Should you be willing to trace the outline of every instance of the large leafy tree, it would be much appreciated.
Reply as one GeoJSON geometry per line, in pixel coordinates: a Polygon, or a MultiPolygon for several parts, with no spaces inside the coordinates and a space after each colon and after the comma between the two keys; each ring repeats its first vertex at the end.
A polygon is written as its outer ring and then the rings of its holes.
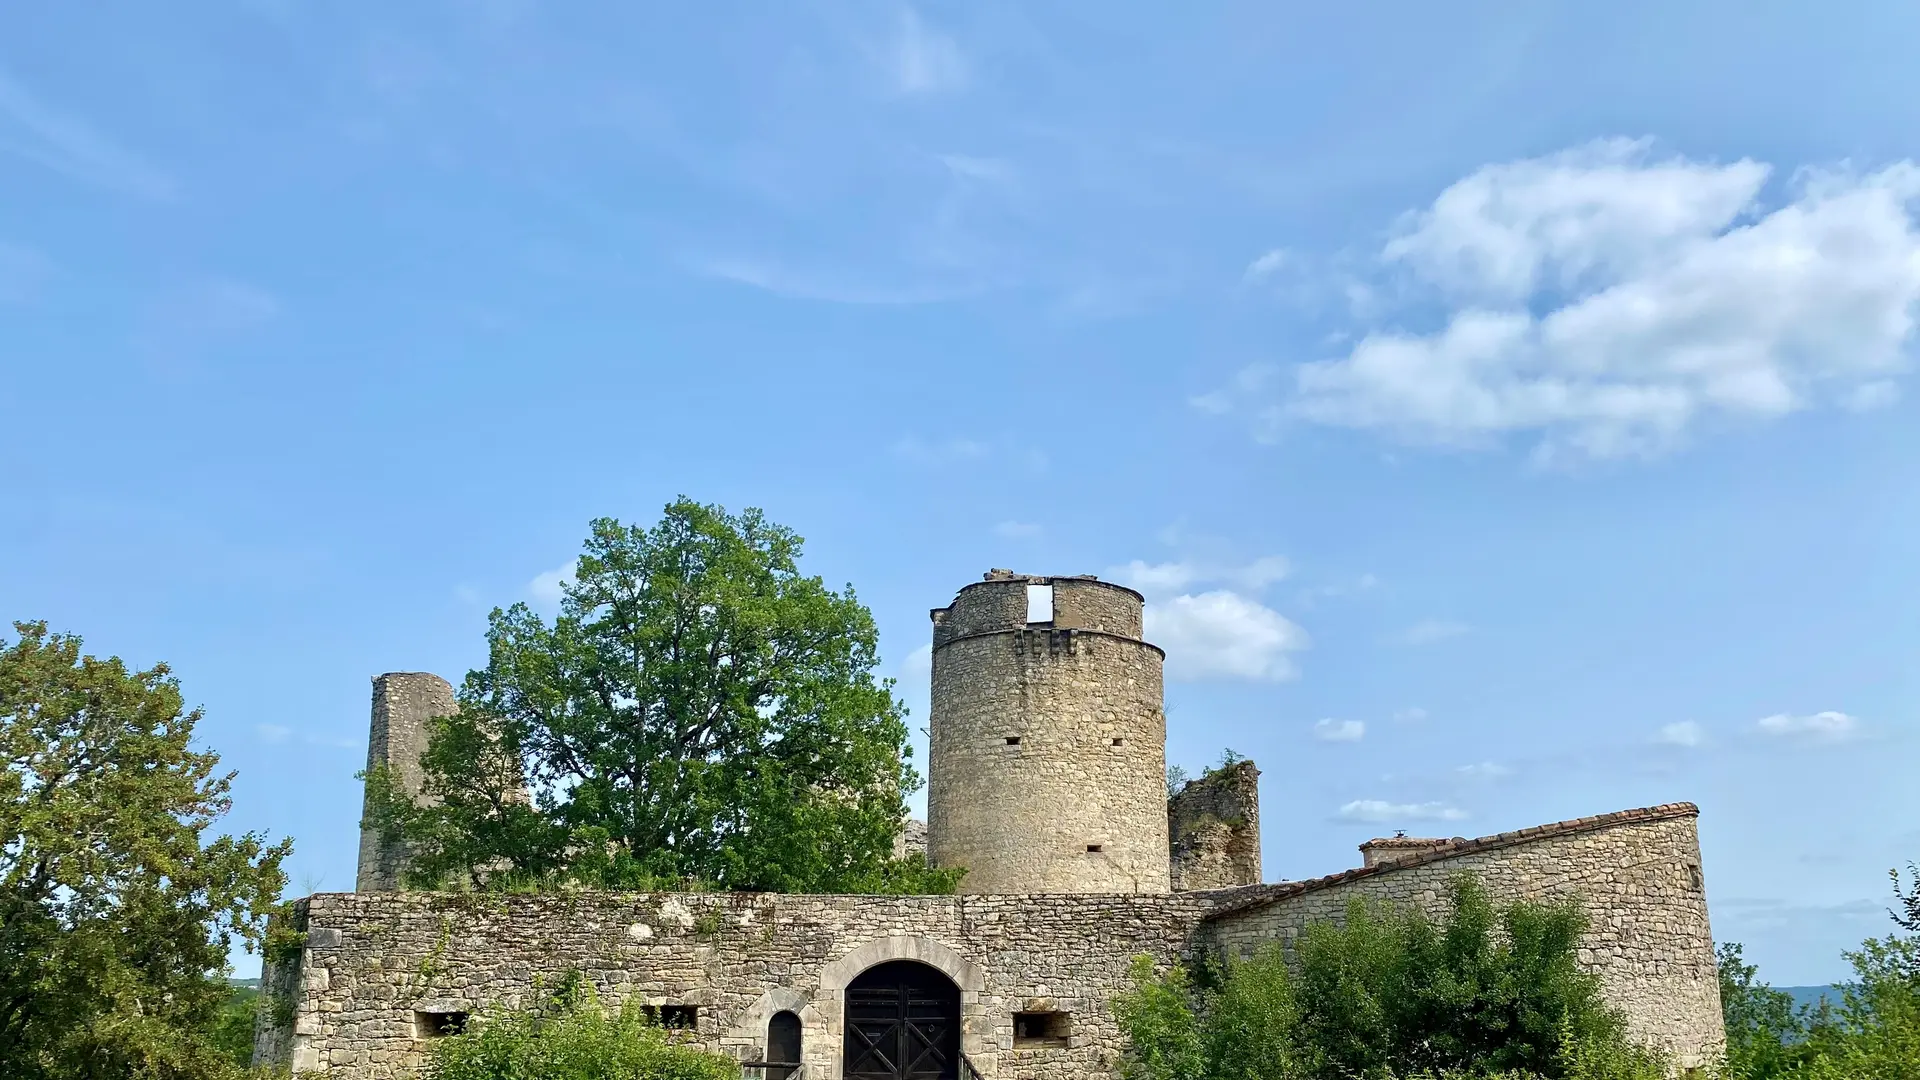
{"type": "Polygon", "coordinates": [[[255,945],[286,881],[280,866],[291,844],[270,844],[259,834],[212,837],[208,831],[229,806],[230,773],[218,773],[218,756],[190,745],[200,710],[183,711],[183,697],[165,665],[131,673],[120,660],[82,656],[79,638],[49,633],[44,623],[14,623],[18,639],[0,650],[0,930],[0,1072],[11,1078],[215,1077],[235,1070],[211,1037],[227,1001],[226,958],[235,937],[255,945]]]}
{"type": "Polygon", "coordinates": [[[368,775],[372,820],[411,851],[409,885],[541,886],[567,883],[619,888],[688,885],[768,891],[942,891],[953,878],[892,854],[917,773],[910,765],[904,711],[887,681],[876,680],[877,629],[850,587],[838,593],[798,570],[802,539],[752,509],[738,515],[681,498],[650,528],[595,520],[557,616],[550,623],[523,604],[491,613],[487,667],[469,674],[458,693],[458,714],[436,723],[424,755],[422,798],[411,798],[382,770],[368,775]]]}

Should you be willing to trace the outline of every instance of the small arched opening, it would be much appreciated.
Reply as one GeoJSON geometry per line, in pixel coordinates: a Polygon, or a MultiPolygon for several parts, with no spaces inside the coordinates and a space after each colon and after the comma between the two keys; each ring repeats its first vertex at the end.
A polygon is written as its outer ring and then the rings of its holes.
{"type": "Polygon", "coordinates": [[[802,1025],[800,1017],[792,1011],[782,1010],[772,1015],[767,1024],[765,1058],[769,1064],[764,1073],[766,1080],[787,1080],[797,1074],[802,1060],[802,1025]]]}
{"type": "Polygon", "coordinates": [[[848,984],[845,993],[845,1037],[843,1076],[848,1080],[956,1080],[959,1074],[960,1046],[960,990],[953,980],[934,967],[913,960],[894,960],[871,967],[848,984]]]}

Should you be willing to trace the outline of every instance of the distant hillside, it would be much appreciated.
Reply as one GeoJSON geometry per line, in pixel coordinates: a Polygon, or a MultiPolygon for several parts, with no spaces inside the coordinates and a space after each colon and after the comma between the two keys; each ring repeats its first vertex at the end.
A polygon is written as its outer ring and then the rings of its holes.
{"type": "Polygon", "coordinates": [[[1816,1007],[1823,998],[1837,1008],[1842,1003],[1841,994],[1835,986],[1786,986],[1774,988],[1792,996],[1797,1006],[1816,1007]]]}

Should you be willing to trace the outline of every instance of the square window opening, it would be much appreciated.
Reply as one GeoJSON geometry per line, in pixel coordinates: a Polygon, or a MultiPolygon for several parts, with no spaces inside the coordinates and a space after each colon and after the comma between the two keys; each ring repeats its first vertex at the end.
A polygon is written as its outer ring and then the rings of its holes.
{"type": "Polygon", "coordinates": [[[1054,599],[1053,586],[1049,584],[1040,585],[1030,584],[1027,587],[1027,616],[1026,620],[1029,624],[1042,623],[1051,623],[1054,618],[1054,599]]]}
{"type": "Polygon", "coordinates": [[[1089,853],[1098,853],[1103,852],[1104,848],[1103,844],[1094,843],[1086,845],[1086,851],[1089,853]]]}
{"type": "Polygon", "coordinates": [[[1045,1047],[1067,1047],[1070,1034],[1070,1013],[1056,1011],[1043,1012],[1015,1012],[1014,1017],[1014,1048],[1045,1047]]]}
{"type": "Polygon", "coordinates": [[[693,1005],[679,1004],[642,1006],[642,1013],[649,1020],[669,1030],[695,1030],[697,1026],[697,1007],[693,1005]]]}
{"type": "Polygon", "coordinates": [[[1122,747],[1124,744],[1124,739],[1115,737],[1111,741],[1111,745],[1114,747],[1122,747]]]}
{"type": "Polygon", "coordinates": [[[1020,746],[1022,741],[1020,736],[1007,736],[1005,739],[1005,744],[1009,746],[1020,746]]]}
{"type": "Polygon", "coordinates": [[[413,1015],[414,1033],[415,1038],[437,1038],[458,1035],[465,1031],[468,1019],[468,1013],[455,1011],[415,1011],[413,1015]]]}

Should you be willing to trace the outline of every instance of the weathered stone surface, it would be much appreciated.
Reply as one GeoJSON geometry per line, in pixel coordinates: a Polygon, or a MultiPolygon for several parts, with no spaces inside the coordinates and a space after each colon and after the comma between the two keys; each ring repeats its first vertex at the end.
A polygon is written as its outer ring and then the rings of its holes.
{"type": "Polygon", "coordinates": [[[934,865],[966,867],[961,889],[971,893],[1072,892],[1164,892],[1170,889],[1164,785],[1165,720],[1161,710],[1163,654],[1140,638],[1143,600],[1137,592],[1087,577],[1033,577],[997,571],[961,590],[951,607],[934,610],[928,803],[929,852],[934,865]],[[1028,585],[1052,588],[1052,620],[1028,623],[1028,585]]]}
{"type": "Polygon", "coordinates": [[[1690,804],[1671,805],[1583,819],[1472,840],[1451,841],[1444,847],[1316,880],[1247,889],[1209,922],[1207,941],[1229,951],[1247,955],[1266,941],[1292,942],[1309,922],[1341,919],[1351,898],[1362,897],[1421,905],[1436,913],[1445,907],[1448,882],[1465,871],[1479,877],[1497,903],[1571,895],[1579,898],[1592,923],[1580,960],[1598,976],[1608,1001],[1626,1013],[1635,1037],[1671,1048],[1682,1068],[1704,1065],[1724,1045],[1716,969],[1696,827],[1697,809],[1690,804]]]}
{"type": "MultiPolygon", "coordinates": [[[[934,897],[578,893],[510,897],[392,892],[405,858],[363,831],[358,894],[320,894],[296,903],[288,917],[305,947],[265,966],[255,1059],[346,1080],[388,1080],[413,1074],[442,1015],[517,1005],[577,971],[609,1001],[694,1007],[696,1041],[747,1058],[758,1057],[775,1013],[800,1017],[807,1080],[839,1080],[846,987],[866,969],[900,958],[926,963],[954,981],[961,1004],[961,1047],[982,1076],[999,1080],[1115,1078],[1122,1040],[1108,1007],[1136,954],[1162,965],[1206,949],[1246,954],[1266,942],[1292,943],[1309,922],[1340,918],[1354,896],[1439,907],[1455,874],[1473,872],[1498,900],[1577,895],[1593,921],[1579,956],[1640,1037],[1668,1048],[1683,1067],[1708,1062],[1724,1042],[1693,805],[1673,804],[1467,840],[1385,838],[1361,845],[1367,866],[1311,881],[1260,886],[1257,771],[1250,761],[1220,771],[1165,798],[1161,651],[1142,640],[1140,594],[1086,577],[1038,578],[995,570],[934,614],[929,823],[909,822],[895,850],[927,849],[937,865],[966,865],[968,896],[934,897]],[[1014,1012],[1060,1010],[1069,1016],[1055,1045],[1014,1045],[1014,1012]],[[1027,585],[1052,586],[1052,620],[1028,624],[1027,585]]],[[[450,685],[432,675],[409,674],[376,679],[369,765],[391,765],[407,791],[418,792],[427,721],[454,708],[450,685]]]]}
{"type": "Polygon", "coordinates": [[[1455,874],[1476,873],[1499,901],[1570,894],[1581,899],[1593,922],[1580,956],[1639,1037],[1670,1049],[1683,1067],[1704,1063],[1722,1046],[1718,995],[1692,806],[1675,804],[1463,841],[1438,852],[1307,882],[1159,895],[1044,894],[942,897],[801,896],[754,894],[579,894],[499,897],[406,893],[317,895],[295,905],[292,917],[308,943],[295,963],[268,965],[264,989],[284,1007],[263,1010],[256,1042],[259,1059],[354,1080],[407,1076],[428,1044],[414,1024],[414,1012],[474,1011],[518,1004],[575,970],[594,983],[606,1000],[696,1006],[698,1041],[749,1059],[763,1050],[766,1020],[782,1008],[801,1016],[810,1075],[838,1078],[845,987],[860,971],[892,959],[918,959],[946,973],[962,991],[962,1048],[984,1077],[1037,1080],[1116,1076],[1121,1037],[1107,1007],[1132,956],[1146,954],[1162,964],[1207,948],[1246,954],[1268,941],[1292,942],[1311,921],[1340,918],[1355,895],[1439,907],[1455,874]],[[1046,1001],[1070,1014],[1072,1035],[1063,1047],[1013,1048],[1012,1014],[1046,1001]]]}
{"type": "MultiPolygon", "coordinates": [[[[429,721],[455,713],[452,685],[437,675],[425,673],[389,673],[374,678],[367,768],[388,767],[401,789],[417,799],[421,793],[423,781],[421,758],[427,746],[429,721]]],[[[356,887],[361,892],[398,889],[407,856],[401,846],[386,844],[376,831],[362,821],[356,887]]]]}
{"type": "Polygon", "coordinates": [[[1259,772],[1252,761],[1241,761],[1214,770],[1186,784],[1168,800],[1172,888],[1176,891],[1215,889],[1258,884],[1262,881],[1259,823],[1258,782],[1259,772]]]}

